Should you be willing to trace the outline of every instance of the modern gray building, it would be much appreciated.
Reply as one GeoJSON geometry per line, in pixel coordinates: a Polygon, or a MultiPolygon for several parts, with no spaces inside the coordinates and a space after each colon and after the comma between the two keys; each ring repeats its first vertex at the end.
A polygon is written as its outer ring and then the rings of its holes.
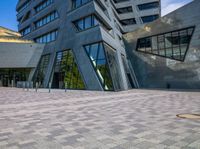
{"type": "Polygon", "coordinates": [[[3,87],[13,86],[17,86],[17,83],[23,81],[31,81],[33,75],[39,62],[41,56],[44,49],[44,45],[35,43],[33,41],[21,39],[21,35],[18,33],[5,28],[0,27],[0,87],[5,86],[3,87]]]}
{"type": "Polygon", "coordinates": [[[200,89],[200,0],[194,0],[194,1],[183,7],[153,22],[148,24],[141,28],[133,32],[128,33],[123,36],[124,38],[128,60],[131,65],[130,65],[134,71],[140,88],[158,88],[193,89],[200,89]]]}
{"type": "Polygon", "coordinates": [[[134,30],[145,25],[146,24],[160,18],[160,0],[19,0],[17,6],[17,19],[19,23],[19,32],[22,34],[24,39],[30,39],[36,42],[46,44],[44,51],[32,79],[35,82],[41,82],[42,87],[46,87],[50,84],[52,88],[63,88],[67,85],[68,88],[73,89],[103,90],[112,90],[116,91],[121,90],[125,90],[139,86],[137,79],[134,73],[134,68],[130,69],[127,59],[124,43],[122,38],[123,34],[134,30]]]}

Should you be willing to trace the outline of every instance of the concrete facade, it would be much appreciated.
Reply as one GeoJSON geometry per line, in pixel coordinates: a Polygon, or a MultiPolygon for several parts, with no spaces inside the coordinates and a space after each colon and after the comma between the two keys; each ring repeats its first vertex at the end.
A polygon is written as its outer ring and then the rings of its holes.
{"type": "MultiPolygon", "coordinates": [[[[44,55],[50,54],[50,59],[45,77],[44,79],[43,86],[47,87],[49,83],[53,80],[54,67],[56,62],[56,56],[57,52],[70,49],[72,50],[74,55],[75,59],[77,65],[86,89],[93,90],[104,90],[101,83],[97,73],[96,73],[92,64],[85,51],[84,46],[88,44],[100,42],[104,42],[111,47],[114,51],[114,56],[116,60],[115,66],[117,66],[117,71],[114,73],[117,77],[118,88],[114,86],[114,90],[125,90],[130,88],[130,79],[134,80],[134,75],[130,74],[129,80],[127,74],[129,70],[123,69],[126,67],[128,68],[126,61],[126,54],[124,46],[122,39],[122,34],[126,32],[135,30],[137,27],[142,25],[141,16],[147,15],[152,15],[156,14],[160,17],[160,7],[152,9],[141,11],[138,10],[137,5],[141,4],[156,1],[154,0],[149,0],[137,1],[133,0],[122,2],[115,3],[113,0],[106,1],[98,0],[93,0],[86,3],[75,9],[72,8],[72,0],[55,0],[48,6],[44,8],[40,11],[36,13],[36,7],[46,1],[44,0],[31,1],[23,0],[19,0],[17,7],[18,15],[17,13],[17,18],[19,22],[19,31],[22,32],[28,27],[30,28],[30,33],[24,35],[23,39],[33,39],[35,40],[39,37],[54,30],[58,30],[58,34],[56,40],[46,44],[43,54],[44,55]],[[73,22],[87,16],[92,14],[98,17],[98,19],[105,25],[97,25],[82,31],[77,31],[77,30],[73,22]],[[57,11],[58,15],[58,18],[36,29],[35,22],[44,17],[53,11],[57,11]],[[132,12],[120,14],[116,11],[119,8],[127,7],[128,6],[132,7],[132,12]],[[122,25],[121,20],[129,19],[133,17],[136,21],[136,23],[131,25],[122,25]],[[122,58],[122,54],[125,58],[125,63],[123,63],[122,58]],[[23,10],[19,10],[24,7],[22,6],[26,6],[23,10]]],[[[111,76],[113,84],[117,81],[113,81],[113,75],[111,76]]],[[[161,1],[155,0],[159,3],[161,1]]]]}
{"type": "Polygon", "coordinates": [[[124,37],[126,48],[127,53],[130,65],[134,71],[139,84],[140,88],[167,88],[200,89],[200,18],[200,12],[199,14],[200,6],[200,0],[195,0],[187,5],[159,19],[153,22],[148,24],[142,28],[130,33],[125,34],[124,37]],[[183,61],[172,60],[172,59],[162,57],[137,51],[137,43],[141,38],[148,37],[154,35],[161,35],[161,34],[186,28],[194,26],[194,32],[191,39],[188,50],[183,61]]]}
{"type": "Polygon", "coordinates": [[[42,54],[44,45],[31,43],[2,43],[0,42],[0,63],[0,68],[36,68],[42,54]]]}

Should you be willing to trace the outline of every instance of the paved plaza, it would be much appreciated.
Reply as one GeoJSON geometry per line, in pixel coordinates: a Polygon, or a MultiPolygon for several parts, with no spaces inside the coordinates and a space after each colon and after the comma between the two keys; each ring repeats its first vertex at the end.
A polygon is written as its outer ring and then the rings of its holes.
{"type": "Polygon", "coordinates": [[[146,90],[133,90],[121,92],[103,92],[81,91],[69,91],[65,92],[60,90],[55,90],[50,93],[46,90],[41,90],[37,93],[32,90],[28,91],[23,91],[23,89],[0,88],[0,149],[200,149],[200,120],[183,119],[176,117],[177,114],[188,113],[193,113],[200,114],[200,92],[189,92],[146,90]]]}

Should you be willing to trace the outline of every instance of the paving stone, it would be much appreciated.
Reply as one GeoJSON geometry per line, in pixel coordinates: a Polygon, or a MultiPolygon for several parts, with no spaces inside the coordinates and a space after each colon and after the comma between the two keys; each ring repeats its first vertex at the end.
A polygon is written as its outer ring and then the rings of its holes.
{"type": "Polygon", "coordinates": [[[22,89],[8,88],[0,88],[0,149],[88,149],[181,149],[200,149],[200,124],[198,120],[181,119],[176,117],[177,114],[189,112],[194,113],[200,113],[199,107],[200,103],[200,92],[158,91],[160,90],[132,90],[120,92],[75,91],[71,90],[66,93],[62,90],[54,90],[50,93],[45,89],[39,89],[37,93],[32,90],[24,91],[22,89]]]}
{"type": "Polygon", "coordinates": [[[176,141],[170,140],[168,139],[160,143],[168,146],[170,146],[176,143],[176,141]]]}
{"type": "Polygon", "coordinates": [[[156,144],[151,143],[151,142],[144,141],[136,145],[137,148],[142,149],[150,148],[156,145],[156,144]]]}

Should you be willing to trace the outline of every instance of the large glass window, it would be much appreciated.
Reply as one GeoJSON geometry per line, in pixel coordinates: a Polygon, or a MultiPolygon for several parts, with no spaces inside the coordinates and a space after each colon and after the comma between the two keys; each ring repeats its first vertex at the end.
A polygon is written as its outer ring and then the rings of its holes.
{"type": "Polygon", "coordinates": [[[145,10],[149,9],[158,8],[159,6],[159,2],[149,2],[151,3],[147,3],[138,5],[139,10],[145,10]]]}
{"type": "Polygon", "coordinates": [[[29,26],[20,31],[21,35],[24,36],[30,33],[31,31],[31,27],[29,26]]]}
{"type": "Polygon", "coordinates": [[[131,0],[112,0],[116,3],[119,3],[129,1],[131,0]]]}
{"type": "Polygon", "coordinates": [[[29,73],[30,75],[31,68],[21,68],[9,69],[5,69],[7,68],[3,69],[1,67],[0,72],[0,87],[4,86],[5,87],[11,87],[13,84],[13,86],[17,86],[17,83],[23,81],[28,81],[29,73]]]}
{"type": "Polygon", "coordinates": [[[29,6],[31,2],[31,0],[28,0],[26,1],[19,7],[17,11],[19,12],[17,13],[19,13],[29,6]]]}
{"type": "Polygon", "coordinates": [[[91,1],[92,0],[72,0],[72,8],[75,9],[91,1]]]}
{"type": "Polygon", "coordinates": [[[40,87],[44,87],[43,84],[43,83],[45,76],[46,72],[47,74],[47,69],[49,64],[50,56],[50,54],[46,54],[48,55],[43,55],[41,58],[39,63],[35,74],[33,79],[34,83],[38,82],[40,87]]]}
{"type": "Polygon", "coordinates": [[[121,56],[124,68],[126,74],[126,78],[128,83],[128,87],[131,88],[135,88],[135,86],[132,78],[129,70],[127,62],[125,56],[121,54],[121,56]]]}
{"type": "Polygon", "coordinates": [[[77,65],[75,61],[74,54],[73,56],[72,50],[67,50],[65,51],[57,52],[56,60],[54,68],[53,82],[52,85],[53,88],[61,88],[61,89],[66,87],[69,89],[85,89],[85,86],[80,73],[77,65]]]}
{"type": "Polygon", "coordinates": [[[120,89],[119,78],[117,67],[117,63],[115,57],[115,50],[106,44],[102,42],[100,42],[96,43],[87,45],[84,46],[86,52],[91,61],[91,62],[95,69],[97,75],[105,91],[106,90],[118,90],[120,89]]]}
{"type": "Polygon", "coordinates": [[[132,7],[133,6],[128,6],[130,7],[125,7],[116,9],[116,11],[120,14],[128,13],[133,12],[132,7]]]}
{"type": "Polygon", "coordinates": [[[143,38],[139,39],[138,38],[137,46],[137,50],[143,52],[152,54],[165,57],[170,58],[175,60],[184,61],[185,56],[187,51],[189,47],[190,42],[194,29],[194,27],[190,27],[188,28],[187,28],[179,30],[161,34],[143,38]]]}
{"type": "Polygon", "coordinates": [[[141,18],[143,22],[144,23],[148,23],[153,21],[159,18],[159,15],[152,15],[148,16],[145,16],[141,17],[141,18]]]}
{"type": "Polygon", "coordinates": [[[58,34],[58,30],[54,30],[54,31],[48,33],[34,39],[36,41],[34,42],[41,43],[48,43],[56,40],[58,34]]]}
{"type": "Polygon", "coordinates": [[[53,3],[54,0],[45,0],[43,1],[38,5],[35,7],[35,11],[38,12],[44,9],[48,6],[53,3]]]}
{"type": "Polygon", "coordinates": [[[120,20],[120,23],[123,25],[132,25],[136,24],[136,22],[135,18],[130,18],[132,19],[128,19],[120,20]]]}
{"type": "Polygon", "coordinates": [[[57,11],[54,11],[52,12],[46,16],[40,19],[34,23],[35,25],[35,27],[36,29],[42,26],[43,26],[48,23],[53,21],[58,18],[58,14],[57,11]]]}
{"type": "Polygon", "coordinates": [[[92,15],[94,14],[90,15],[86,17],[80,19],[73,22],[78,31],[82,31],[98,25],[101,25],[105,30],[109,32],[111,29],[105,25],[102,21],[99,21],[101,20],[97,18],[96,15],[92,15]]]}

